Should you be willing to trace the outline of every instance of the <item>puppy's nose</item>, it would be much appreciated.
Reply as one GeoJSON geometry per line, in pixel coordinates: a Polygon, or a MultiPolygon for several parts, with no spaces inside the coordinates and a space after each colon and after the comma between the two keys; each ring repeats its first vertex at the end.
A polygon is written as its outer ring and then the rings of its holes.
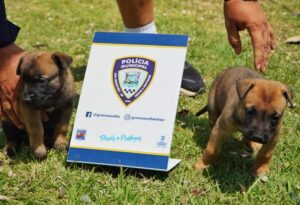
{"type": "Polygon", "coordinates": [[[34,97],[34,94],[30,93],[23,93],[22,98],[23,101],[29,103],[27,102],[31,102],[33,97],[34,97]]]}
{"type": "Polygon", "coordinates": [[[31,100],[31,98],[27,97],[23,97],[23,101],[26,103],[29,103],[31,100]]]}
{"type": "Polygon", "coordinates": [[[250,135],[254,135],[255,131],[256,131],[256,127],[251,127],[250,129],[249,127],[248,134],[250,135]]]}

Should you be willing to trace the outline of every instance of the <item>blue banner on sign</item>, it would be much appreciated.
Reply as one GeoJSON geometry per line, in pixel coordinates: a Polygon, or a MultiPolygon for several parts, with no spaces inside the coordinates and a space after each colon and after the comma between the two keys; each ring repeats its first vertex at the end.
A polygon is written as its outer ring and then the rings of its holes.
{"type": "Polygon", "coordinates": [[[163,156],[147,154],[131,153],[125,152],[121,152],[102,150],[98,150],[78,148],[69,148],[68,162],[78,162],[94,164],[100,164],[104,165],[106,164],[112,166],[120,166],[145,169],[150,169],[163,170],[167,169],[168,164],[169,156],[163,156]]]}
{"type": "Polygon", "coordinates": [[[186,47],[188,42],[188,36],[186,35],[182,35],[160,34],[146,34],[126,33],[104,32],[96,32],[94,36],[93,42],[96,43],[101,43],[122,44],[132,44],[149,45],[170,46],[179,46],[186,47]]]}

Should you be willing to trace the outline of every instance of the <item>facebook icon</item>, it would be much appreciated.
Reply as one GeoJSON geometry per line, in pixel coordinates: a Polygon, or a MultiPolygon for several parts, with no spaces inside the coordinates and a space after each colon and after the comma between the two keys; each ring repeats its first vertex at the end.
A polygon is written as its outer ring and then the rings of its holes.
{"type": "Polygon", "coordinates": [[[92,116],[92,112],[86,112],[86,113],[85,117],[90,118],[92,116]]]}

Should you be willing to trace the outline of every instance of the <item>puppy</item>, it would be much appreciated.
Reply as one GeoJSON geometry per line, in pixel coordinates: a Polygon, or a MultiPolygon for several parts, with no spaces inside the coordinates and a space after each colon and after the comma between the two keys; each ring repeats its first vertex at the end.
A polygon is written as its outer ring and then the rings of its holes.
{"type": "Polygon", "coordinates": [[[69,67],[73,60],[70,56],[57,52],[53,53],[40,51],[25,54],[20,61],[17,69],[17,73],[20,77],[20,91],[19,108],[21,116],[25,126],[25,130],[21,130],[8,121],[3,121],[3,130],[6,137],[6,151],[9,156],[13,156],[20,147],[22,141],[29,137],[29,144],[36,157],[43,160],[47,154],[47,150],[45,144],[49,147],[63,150],[68,147],[68,143],[66,137],[69,122],[72,112],[72,105],[75,94],[75,88],[73,76],[69,67]],[[42,115],[45,111],[49,119],[45,123],[42,119],[42,115]]]}
{"type": "Polygon", "coordinates": [[[280,129],[284,112],[287,105],[292,106],[292,94],[289,87],[277,81],[267,80],[261,75],[251,69],[240,67],[234,67],[226,70],[221,73],[214,82],[209,94],[208,103],[206,107],[199,111],[196,116],[208,111],[209,121],[212,128],[211,134],[206,148],[202,157],[195,163],[195,168],[199,170],[205,169],[215,160],[224,141],[236,131],[242,132],[244,137],[252,149],[256,150],[260,149],[257,155],[255,164],[253,168],[254,175],[270,174],[269,165],[273,151],[279,139],[280,129]]]}

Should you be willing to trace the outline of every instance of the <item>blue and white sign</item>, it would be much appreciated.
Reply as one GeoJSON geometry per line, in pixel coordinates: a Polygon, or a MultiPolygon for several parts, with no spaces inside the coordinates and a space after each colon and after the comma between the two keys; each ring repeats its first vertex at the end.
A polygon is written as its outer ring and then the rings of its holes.
{"type": "Polygon", "coordinates": [[[94,36],[80,98],[73,129],[67,161],[73,162],[117,166],[156,170],[168,171],[178,164],[180,160],[170,158],[170,152],[179,94],[185,58],[188,37],[184,35],[146,34],[96,32],[94,36]]]}

